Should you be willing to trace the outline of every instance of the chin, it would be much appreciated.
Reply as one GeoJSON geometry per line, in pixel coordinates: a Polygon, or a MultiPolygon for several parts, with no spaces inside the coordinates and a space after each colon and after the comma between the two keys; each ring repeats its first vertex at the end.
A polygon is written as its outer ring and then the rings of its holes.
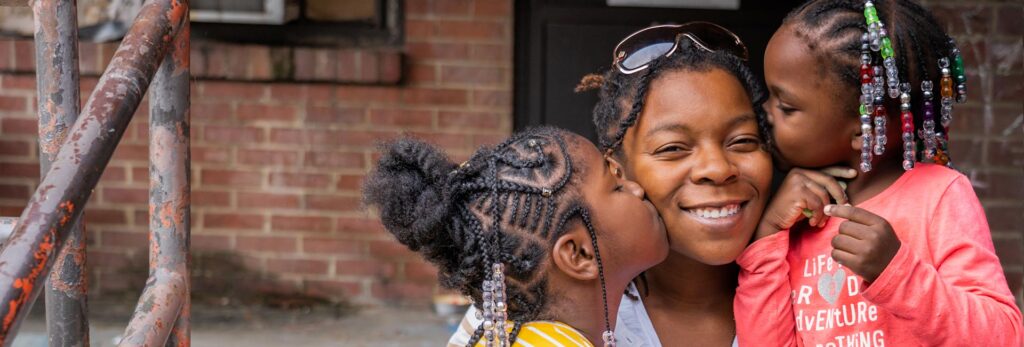
{"type": "Polygon", "coordinates": [[[672,251],[685,255],[701,263],[714,266],[726,265],[734,262],[746,247],[747,242],[739,242],[735,240],[720,241],[701,240],[703,241],[695,241],[699,244],[693,245],[672,245],[672,251]]]}

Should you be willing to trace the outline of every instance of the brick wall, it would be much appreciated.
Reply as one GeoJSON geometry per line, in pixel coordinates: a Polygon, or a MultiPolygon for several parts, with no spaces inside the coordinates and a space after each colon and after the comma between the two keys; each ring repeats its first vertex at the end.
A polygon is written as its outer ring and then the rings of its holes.
{"type": "MultiPolygon", "coordinates": [[[[328,296],[343,296],[363,304],[423,299],[434,291],[435,271],[392,240],[359,206],[358,185],[374,158],[373,142],[407,131],[448,147],[456,157],[466,157],[475,146],[496,141],[509,133],[511,125],[512,13],[510,0],[407,0],[403,82],[398,86],[309,83],[252,83],[200,80],[193,84],[193,245],[196,250],[238,252],[249,266],[278,280],[280,285],[328,296]]],[[[968,67],[971,101],[957,108],[952,158],[971,177],[988,215],[996,247],[1015,294],[1020,299],[1024,282],[1024,124],[1024,64],[1022,60],[1023,4],[1000,1],[978,1],[966,6],[960,1],[936,0],[927,2],[960,41],[968,67]]],[[[118,283],[111,275],[133,255],[143,254],[146,240],[147,152],[144,110],[133,123],[88,206],[87,217],[94,288],[118,283]]],[[[37,183],[34,107],[34,75],[0,73],[0,215],[17,216],[37,183]]],[[[0,71],[29,69],[33,57],[31,41],[0,41],[0,71]]],[[[83,43],[83,71],[99,71],[113,49],[83,43]]],[[[263,51],[258,47],[224,47],[226,57],[246,57],[245,49],[263,51]]],[[[224,64],[242,77],[255,75],[260,68],[239,69],[231,60],[224,64]]],[[[83,96],[96,84],[95,78],[83,78],[83,96]]],[[[202,66],[210,77],[226,76],[210,65],[202,66]]]]}
{"type": "MultiPolygon", "coordinates": [[[[435,271],[395,241],[360,206],[359,186],[373,159],[376,141],[408,132],[442,145],[458,158],[464,158],[479,145],[496,142],[511,132],[512,8],[508,0],[477,0],[433,1],[409,0],[407,5],[403,81],[394,87],[365,84],[236,82],[201,79],[192,84],[193,249],[236,252],[250,268],[266,273],[280,289],[298,288],[313,294],[347,298],[359,303],[428,298],[434,291],[435,271]]],[[[147,238],[148,154],[145,104],[130,126],[86,209],[93,290],[122,285],[115,273],[133,257],[145,255],[147,238]]],[[[25,71],[29,73],[0,73],[0,216],[18,216],[38,181],[33,63],[33,43],[29,40],[0,39],[0,71],[25,71]]],[[[266,60],[254,58],[268,53],[267,47],[222,45],[201,53],[210,44],[193,44],[193,67],[200,76],[266,80],[266,60]]],[[[81,43],[82,73],[95,76],[102,70],[117,45],[81,43]]],[[[331,58],[328,51],[297,48],[292,57],[331,58]]],[[[95,77],[83,77],[83,102],[97,82],[95,77]]],[[[352,76],[353,82],[375,82],[358,76],[352,76]]],[[[294,79],[303,79],[297,62],[294,79]]],[[[316,69],[334,70],[332,63],[316,69]]],[[[312,70],[310,78],[324,76],[312,70]]],[[[361,57],[377,54],[366,50],[361,57]]]]}

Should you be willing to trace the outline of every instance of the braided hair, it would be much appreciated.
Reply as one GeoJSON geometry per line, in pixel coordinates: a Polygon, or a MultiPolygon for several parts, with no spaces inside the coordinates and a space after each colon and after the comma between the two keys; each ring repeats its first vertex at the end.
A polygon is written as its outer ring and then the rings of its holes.
{"type": "Polygon", "coordinates": [[[605,72],[603,76],[593,75],[584,76],[576,92],[600,88],[599,100],[593,111],[593,117],[602,150],[610,151],[622,157],[621,147],[626,131],[635,124],[642,113],[646,97],[651,83],[668,72],[681,71],[705,72],[715,68],[724,70],[737,78],[750,98],[757,118],[760,134],[769,147],[771,142],[767,117],[762,105],[768,96],[761,81],[739,57],[723,52],[709,52],[696,47],[690,40],[680,40],[679,47],[672,55],[655,59],[647,69],[633,74],[623,74],[614,67],[605,72]]]}
{"type": "MultiPolygon", "coordinates": [[[[381,158],[375,170],[367,178],[363,188],[366,205],[378,207],[382,224],[398,241],[437,266],[440,285],[472,297],[476,303],[482,302],[482,285],[495,262],[505,263],[508,317],[514,324],[510,342],[514,340],[523,322],[544,318],[547,299],[546,272],[542,267],[555,241],[574,225],[584,224],[594,242],[595,256],[600,259],[596,244],[596,231],[590,222],[580,186],[586,167],[580,162],[571,160],[570,151],[577,144],[566,142],[568,132],[550,127],[528,129],[492,148],[481,148],[464,164],[456,165],[437,147],[414,139],[402,139],[383,145],[381,158]]],[[[481,325],[470,340],[470,346],[480,339],[484,330],[481,325]]],[[[599,274],[603,281],[603,269],[599,261],[599,274]]]]}
{"type": "MultiPolygon", "coordinates": [[[[836,91],[839,100],[844,103],[842,107],[852,116],[857,116],[858,98],[852,95],[859,95],[860,77],[861,35],[867,31],[864,14],[865,4],[863,0],[811,0],[791,11],[784,20],[783,25],[792,25],[796,36],[803,40],[822,68],[817,73],[833,77],[844,87],[836,91]]],[[[937,62],[939,58],[952,56],[954,47],[949,36],[934,16],[915,1],[907,0],[872,0],[879,17],[887,24],[888,34],[892,39],[895,58],[900,78],[912,86],[911,99],[915,128],[922,128],[924,101],[923,92],[918,88],[924,80],[937,80],[940,76],[937,62]]],[[[888,100],[887,110],[899,110],[895,100],[888,100]]]]}

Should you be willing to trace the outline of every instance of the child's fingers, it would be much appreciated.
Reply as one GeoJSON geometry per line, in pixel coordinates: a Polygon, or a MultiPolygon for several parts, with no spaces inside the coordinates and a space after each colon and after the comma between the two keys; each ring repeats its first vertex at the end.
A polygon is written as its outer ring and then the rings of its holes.
{"type": "Polygon", "coordinates": [[[843,166],[834,166],[822,169],[820,172],[833,177],[851,179],[855,178],[857,175],[857,171],[851,168],[843,166]]]}
{"type": "Polygon", "coordinates": [[[823,220],[827,218],[824,212],[824,208],[829,202],[827,193],[824,188],[808,181],[803,188],[803,194],[804,206],[811,214],[808,219],[808,223],[813,226],[820,226],[823,220]]]}
{"type": "MultiPolygon", "coordinates": [[[[822,172],[808,171],[805,176],[809,179],[825,189],[830,196],[835,200],[837,204],[845,204],[849,202],[843,186],[832,176],[821,173],[822,172]]],[[[828,197],[826,197],[826,201],[828,201],[828,197]]]]}
{"type": "Polygon", "coordinates": [[[831,255],[834,260],[841,265],[848,267],[852,264],[855,264],[857,260],[857,256],[855,254],[838,249],[834,249],[831,251],[831,255]]]}
{"type": "Polygon", "coordinates": [[[845,234],[838,234],[831,240],[831,244],[833,248],[847,252],[847,253],[856,254],[862,253],[863,242],[849,235],[845,234]]]}
{"type": "Polygon", "coordinates": [[[829,216],[843,218],[860,224],[869,225],[877,225],[885,223],[885,220],[877,215],[863,209],[848,205],[829,205],[824,208],[824,213],[829,216]]]}
{"type": "Polygon", "coordinates": [[[848,220],[841,223],[839,227],[838,233],[842,235],[846,235],[855,239],[860,240],[871,240],[874,233],[870,226],[865,225],[852,221],[848,220]]]}

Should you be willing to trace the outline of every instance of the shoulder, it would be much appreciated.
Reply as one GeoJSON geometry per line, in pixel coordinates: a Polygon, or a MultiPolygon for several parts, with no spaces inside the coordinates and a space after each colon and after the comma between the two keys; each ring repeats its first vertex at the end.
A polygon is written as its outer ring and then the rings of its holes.
{"type": "Polygon", "coordinates": [[[558,345],[570,347],[593,347],[589,340],[581,333],[570,326],[560,322],[542,321],[526,322],[522,327],[513,346],[523,346],[558,345]]]}
{"type": "Polygon", "coordinates": [[[970,185],[969,179],[961,173],[951,168],[941,165],[926,163],[919,163],[914,168],[907,173],[911,178],[912,184],[923,186],[931,189],[948,187],[954,184],[965,184],[970,185]]]}

